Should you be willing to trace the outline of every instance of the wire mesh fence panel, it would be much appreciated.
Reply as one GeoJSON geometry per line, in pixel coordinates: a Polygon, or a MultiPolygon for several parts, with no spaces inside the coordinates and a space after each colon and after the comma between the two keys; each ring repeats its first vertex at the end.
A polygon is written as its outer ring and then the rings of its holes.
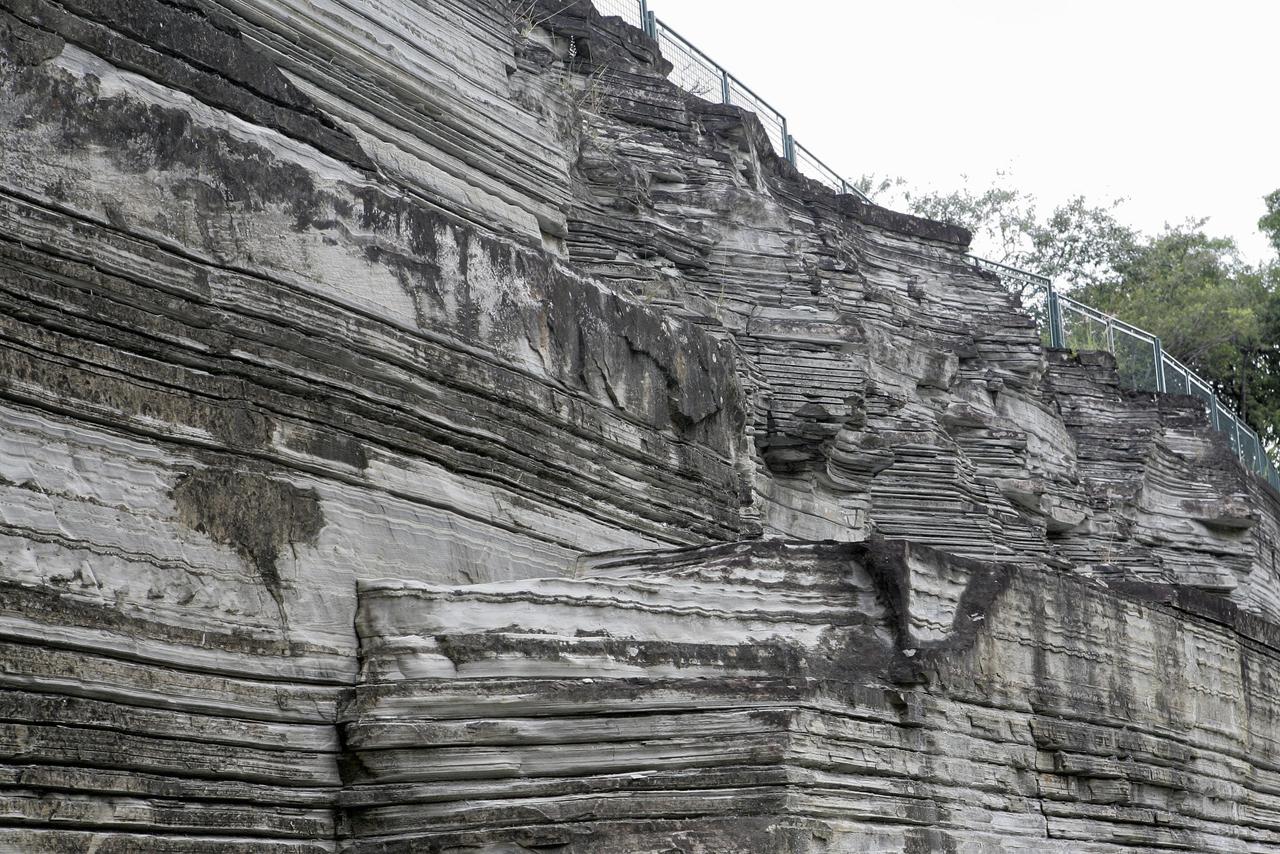
{"type": "Polygon", "coordinates": [[[1272,469],[1266,446],[1263,440],[1256,432],[1249,430],[1251,446],[1251,453],[1253,464],[1253,470],[1260,475],[1269,479],[1272,469]]]}
{"type": "Polygon", "coordinates": [[[633,26],[642,27],[641,5],[640,0],[591,0],[597,11],[604,16],[618,16],[633,26]]]}
{"type": "Polygon", "coordinates": [[[1280,490],[1280,472],[1272,461],[1271,456],[1264,447],[1261,459],[1262,462],[1261,471],[1262,476],[1276,489],[1280,490]]]}
{"type": "Polygon", "coordinates": [[[1233,451],[1239,456],[1241,452],[1239,437],[1238,425],[1232,413],[1223,406],[1220,401],[1215,400],[1218,414],[1218,427],[1225,435],[1233,451]]]}
{"type": "Polygon", "coordinates": [[[868,203],[870,199],[854,183],[846,180],[837,172],[818,158],[810,151],[793,138],[792,145],[795,156],[795,166],[805,175],[821,182],[838,193],[853,195],[868,203]]]}
{"type": "Polygon", "coordinates": [[[1039,332],[1042,346],[1048,348],[1054,345],[1053,335],[1049,323],[1047,304],[1042,300],[1037,304],[1024,302],[1023,308],[1033,319],[1039,332]]]}
{"type": "Polygon", "coordinates": [[[786,121],[782,115],[731,76],[728,81],[729,103],[743,108],[755,113],[761,122],[776,153],[780,156],[786,156],[786,121]]]}
{"type": "Polygon", "coordinates": [[[1256,434],[1246,426],[1240,428],[1241,459],[1245,463],[1246,467],[1256,472],[1260,471],[1259,454],[1259,444],[1256,434]]]}
{"type": "Polygon", "coordinates": [[[1123,328],[1115,328],[1112,333],[1117,370],[1122,386],[1136,390],[1159,391],[1158,370],[1155,355],[1154,341],[1147,337],[1138,336],[1123,328]]]}
{"type": "Polygon", "coordinates": [[[1070,350],[1111,350],[1107,324],[1077,307],[1075,303],[1063,299],[1059,301],[1064,344],[1070,350]]]}
{"type": "Polygon", "coordinates": [[[1163,359],[1165,389],[1167,393],[1174,394],[1189,395],[1193,393],[1188,369],[1166,355],[1163,359]]]}
{"type": "Polygon", "coordinates": [[[1237,422],[1239,449],[1240,458],[1245,467],[1253,471],[1257,471],[1256,458],[1256,440],[1252,432],[1245,423],[1237,418],[1237,422]]]}
{"type": "Polygon", "coordinates": [[[798,170],[807,176],[819,181],[838,192],[844,192],[844,183],[838,174],[824,164],[797,142],[794,146],[796,158],[796,166],[798,170]]]}
{"type": "Polygon", "coordinates": [[[706,100],[720,101],[722,93],[722,71],[717,65],[668,27],[658,22],[657,32],[659,46],[662,54],[674,67],[668,78],[677,86],[689,93],[706,100]]]}
{"type": "Polygon", "coordinates": [[[1217,399],[1209,385],[1192,373],[1189,379],[1192,394],[1201,400],[1205,407],[1206,413],[1215,427],[1222,430],[1219,424],[1217,399]]]}
{"type": "Polygon", "coordinates": [[[1242,463],[1247,468],[1252,468],[1250,454],[1250,440],[1249,431],[1246,425],[1241,422],[1237,416],[1234,420],[1235,433],[1237,441],[1237,452],[1242,463]]]}
{"type": "Polygon", "coordinates": [[[1013,283],[1018,289],[1018,294],[1024,311],[1032,317],[1041,333],[1042,343],[1046,346],[1052,345],[1052,334],[1049,326],[1048,299],[1048,289],[1031,279],[1013,283]]]}

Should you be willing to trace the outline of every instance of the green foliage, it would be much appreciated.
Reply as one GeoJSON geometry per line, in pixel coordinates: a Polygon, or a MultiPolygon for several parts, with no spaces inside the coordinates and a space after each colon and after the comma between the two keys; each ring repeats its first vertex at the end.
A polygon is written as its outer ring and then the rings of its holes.
{"type": "MultiPolygon", "coordinates": [[[[1139,237],[1135,230],[1119,221],[1114,212],[1123,200],[1095,206],[1080,195],[1055,208],[1045,217],[1040,216],[1034,197],[1008,186],[1006,175],[1000,174],[988,187],[975,191],[967,187],[948,192],[904,190],[901,194],[903,204],[913,214],[962,226],[973,233],[973,252],[989,259],[1055,279],[1087,285],[1113,278],[1115,264],[1133,256],[1139,237]]],[[[1024,300],[1029,294],[1020,292],[1024,300]]]]}
{"type": "Polygon", "coordinates": [[[1132,261],[1140,254],[1140,236],[1134,229],[1120,222],[1114,214],[1122,199],[1103,206],[1090,205],[1083,196],[1078,196],[1055,208],[1046,220],[1035,223],[1030,233],[1032,250],[1028,260],[1041,275],[1081,287],[1112,281],[1117,267],[1132,261]]]}
{"type": "Polygon", "coordinates": [[[1280,255],[1280,188],[1263,197],[1267,212],[1258,220],[1258,227],[1269,239],[1276,252],[1280,255]]]}
{"type": "Polygon", "coordinates": [[[1203,222],[1191,222],[1165,231],[1137,248],[1133,255],[1113,265],[1117,277],[1074,289],[1072,297],[1142,327],[1161,337],[1167,348],[1193,367],[1206,369],[1230,358],[1223,348],[1260,340],[1260,314],[1261,278],[1239,260],[1233,240],[1209,237],[1202,230],[1203,222]]]}

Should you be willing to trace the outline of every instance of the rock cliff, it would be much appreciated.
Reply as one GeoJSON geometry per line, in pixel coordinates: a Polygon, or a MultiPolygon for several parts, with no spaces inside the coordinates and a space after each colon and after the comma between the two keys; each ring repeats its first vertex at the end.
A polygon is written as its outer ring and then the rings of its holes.
{"type": "Polygon", "coordinates": [[[669,65],[646,35],[578,0],[0,0],[0,739],[0,851],[437,852],[1280,851],[1276,751],[1280,495],[1241,469],[1192,399],[1125,392],[1106,354],[1045,352],[1032,322],[993,277],[967,263],[967,233],[830,193],[775,156],[755,116],[685,94],[666,82],[669,65]]]}

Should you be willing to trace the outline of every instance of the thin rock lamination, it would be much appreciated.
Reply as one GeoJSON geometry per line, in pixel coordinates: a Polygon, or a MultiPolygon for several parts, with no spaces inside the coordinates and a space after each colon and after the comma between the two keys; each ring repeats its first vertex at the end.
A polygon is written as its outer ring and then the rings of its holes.
{"type": "Polygon", "coordinates": [[[458,587],[379,581],[363,585],[357,625],[363,641],[361,683],[339,719],[356,771],[342,801],[354,829],[369,834],[353,851],[483,850],[803,852],[998,851],[1002,852],[1261,851],[1275,846],[1275,671],[1280,650],[1273,625],[1256,621],[1203,594],[1138,581],[1106,584],[1067,572],[973,561],[906,544],[876,540],[858,544],[756,543],[602,560],[576,578],[458,587]]]}
{"type": "Polygon", "coordinates": [[[830,194],[775,157],[753,115],[686,95],[664,80],[669,66],[644,34],[579,3],[466,0],[0,0],[0,686],[0,851],[217,852],[1277,851],[1274,760],[1277,495],[1239,466],[1190,399],[1123,392],[1107,356],[1044,352],[1033,325],[992,278],[967,264],[964,232],[830,194]]]}

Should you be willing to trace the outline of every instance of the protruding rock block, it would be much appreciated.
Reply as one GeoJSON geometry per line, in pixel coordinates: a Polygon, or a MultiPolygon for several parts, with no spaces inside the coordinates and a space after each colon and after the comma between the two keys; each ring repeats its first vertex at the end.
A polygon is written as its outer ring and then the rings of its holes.
{"type": "Polygon", "coordinates": [[[1251,679],[1280,663],[1274,630],[1260,636],[1228,607],[1210,619],[1139,587],[1122,593],[1069,574],[967,561],[917,547],[879,541],[867,544],[758,544],[593,560],[579,577],[464,588],[372,581],[361,590],[362,679],[341,717],[350,757],[344,806],[355,852],[393,852],[461,846],[532,852],[553,844],[569,852],[649,851],[653,836],[718,852],[845,852],[935,850],[1072,852],[1179,845],[1202,851],[1251,850],[1272,833],[1232,818],[1271,799],[1264,777],[1280,742],[1272,729],[1280,698],[1251,679]]]}

